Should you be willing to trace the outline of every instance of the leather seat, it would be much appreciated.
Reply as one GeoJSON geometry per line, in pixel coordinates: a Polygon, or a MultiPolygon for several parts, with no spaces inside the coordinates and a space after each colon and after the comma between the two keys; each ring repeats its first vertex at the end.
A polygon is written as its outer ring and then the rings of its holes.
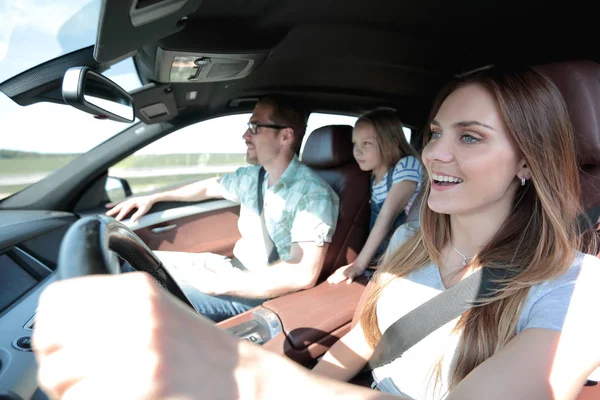
{"type": "Polygon", "coordinates": [[[582,203],[585,210],[600,204],[600,64],[595,62],[582,60],[556,63],[535,67],[536,70],[544,74],[551,79],[560,91],[567,105],[576,139],[577,158],[580,169],[580,180],[582,191],[582,203]]]}
{"type": "MultiPolygon", "coordinates": [[[[580,179],[582,194],[582,204],[588,215],[592,217],[591,225],[592,229],[596,229],[598,215],[591,211],[597,210],[600,205],[600,64],[584,60],[555,63],[534,68],[549,77],[559,89],[567,105],[572,123],[577,145],[577,158],[580,169],[580,179]]],[[[582,400],[600,399],[600,384],[595,386],[584,387],[577,399],[582,400]]],[[[598,381],[599,375],[597,371],[592,377],[598,381]]]]}
{"type": "Polygon", "coordinates": [[[339,196],[340,200],[339,215],[335,232],[327,253],[319,281],[326,279],[337,268],[354,261],[368,237],[370,209],[369,200],[370,196],[369,179],[369,174],[360,170],[353,156],[352,132],[353,128],[347,125],[329,125],[317,129],[311,133],[306,142],[302,157],[302,162],[310,167],[325,181],[330,185],[339,196]]]}

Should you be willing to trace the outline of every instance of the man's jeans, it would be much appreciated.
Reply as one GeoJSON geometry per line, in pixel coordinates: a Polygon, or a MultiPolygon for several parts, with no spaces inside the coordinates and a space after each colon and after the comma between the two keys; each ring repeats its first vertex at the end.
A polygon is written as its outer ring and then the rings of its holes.
{"type": "MultiPolygon", "coordinates": [[[[205,265],[209,265],[213,268],[234,268],[229,258],[213,253],[194,253],[159,251],[154,252],[191,302],[199,313],[216,322],[219,322],[226,319],[251,309],[263,303],[267,299],[252,299],[230,296],[214,296],[206,294],[197,289],[192,283],[199,268],[204,268],[205,265]]],[[[134,270],[126,264],[123,270],[128,271],[134,270]]]]}

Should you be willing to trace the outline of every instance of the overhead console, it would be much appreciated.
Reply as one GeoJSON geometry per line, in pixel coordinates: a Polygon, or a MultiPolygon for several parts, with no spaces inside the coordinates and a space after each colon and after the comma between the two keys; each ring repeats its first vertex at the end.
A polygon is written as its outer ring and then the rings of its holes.
{"type": "MultiPolygon", "coordinates": [[[[260,51],[243,53],[230,51],[226,53],[206,52],[197,52],[175,49],[168,50],[159,46],[140,53],[140,57],[144,62],[140,64],[143,68],[155,68],[147,71],[154,76],[153,82],[146,85],[132,92],[136,116],[147,124],[151,124],[170,120],[178,114],[177,102],[171,85],[183,83],[205,83],[234,80],[246,77],[254,71],[267,57],[268,51],[260,51]]],[[[185,100],[195,102],[199,93],[197,89],[191,89],[185,95],[185,100]]]]}
{"type": "Polygon", "coordinates": [[[259,66],[266,57],[268,53],[240,54],[198,53],[173,50],[166,50],[160,47],[157,50],[155,75],[157,82],[168,83],[176,83],[189,82],[193,83],[222,81],[227,80],[240,79],[246,77],[255,69],[259,66]]]}

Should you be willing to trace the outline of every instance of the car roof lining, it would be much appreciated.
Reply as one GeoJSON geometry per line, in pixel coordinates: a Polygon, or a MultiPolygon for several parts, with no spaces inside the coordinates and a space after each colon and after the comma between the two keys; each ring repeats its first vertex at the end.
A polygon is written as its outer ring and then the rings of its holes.
{"type": "Polygon", "coordinates": [[[286,93],[302,97],[311,108],[322,108],[354,113],[375,105],[391,106],[397,109],[403,121],[416,126],[422,124],[433,97],[442,84],[454,75],[495,63],[517,60],[522,63],[533,64],[576,58],[599,59],[597,49],[585,42],[585,38],[594,37],[593,18],[587,25],[576,0],[567,7],[542,1],[491,0],[484,2],[477,0],[442,2],[434,0],[413,1],[403,0],[332,0],[325,2],[318,0],[204,0],[195,13],[189,15],[183,30],[143,47],[135,58],[144,82],[153,82],[157,48],[186,52],[218,52],[226,54],[270,52],[265,61],[248,77],[236,80],[206,83],[172,83],[180,115],[207,108],[219,113],[226,112],[232,100],[271,92],[286,93]],[[189,90],[198,92],[195,100],[185,100],[189,90]]]}
{"type": "MultiPolygon", "coordinates": [[[[596,36],[593,14],[574,1],[567,4],[552,4],[539,0],[520,1],[508,0],[468,0],[448,2],[433,0],[410,1],[406,0],[329,0],[203,0],[195,13],[189,14],[184,28],[155,42],[148,43],[137,51],[134,61],[143,84],[155,82],[157,49],[230,54],[268,52],[266,60],[247,78],[217,82],[169,84],[176,103],[177,115],[238,112],[241,108],[231,106],[236,100],[271,93],[285,93],[301,97],[310,109],[325,109],[354,114],[374,106],[388,106],[396,108],[402,120],[409,125],[421,126],[434,94],[451,76],[491,64],[517,61],[523,64],[538,64],[567,59],[583,59],[600,60],[598,46],[590,46],[588,39],[596,36]],[[198,92],[194,100],[185,99],[190,90],[198,92]]],[[[60,101],[57,95],[62,71],[59,67],[53,74],[54,79],[32,92],[24,91],[18,77],[4,83],[0,89],[20,104],[26,105],[40,100],[60,101]]],[[[100,64],[89,58],[90,48],[81,50],[81,59],[68,61],[72,65],[86,65],[103,72],[111,63],[100,64]]],[[[32,88],[39,79],[29,81],[32,88]]]]}

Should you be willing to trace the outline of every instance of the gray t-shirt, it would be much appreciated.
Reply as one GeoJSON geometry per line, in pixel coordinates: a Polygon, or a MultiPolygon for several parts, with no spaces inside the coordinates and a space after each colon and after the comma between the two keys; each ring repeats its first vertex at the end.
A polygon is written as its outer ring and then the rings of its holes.
{"type": "MultiPolygon", "coordinates": [[[[447,394],[450,373],[453,367],[455,353],[460,339],[460,332],[452,333],[458,319],[454,319],[426,337],[393,362],[372,371],[380,390],[393,394],[406,396],[415,399],[443,399],[447,394]],[[435,364],[442,357],[442,375],[436,386],[433,375],[435,364]]],[[[595,314],[600,303],[597,286],[600,281],[600,260],[593,256],[579,253],[567,272],[556,278],[534,286],[530,290],[525,302],[517,324],[517,333],[529,328],[541,328],[562,332],[568,309],[573,306],[584,309],[590,316],[595,314]],[[571,301],[576,286],[580,301],[571,301]]],[[[437,265],[430,263],[405,277],[395,280],[384,289],[377,307],[379,328],[383,332],[400,317],[427,301],[445,289],[437,265]]],[[[389,255],[414,232],[415,225],[399,228],[390,242],[389,255]]],[[[595,373],[590,379],[597,379],[595,373]]]]}

